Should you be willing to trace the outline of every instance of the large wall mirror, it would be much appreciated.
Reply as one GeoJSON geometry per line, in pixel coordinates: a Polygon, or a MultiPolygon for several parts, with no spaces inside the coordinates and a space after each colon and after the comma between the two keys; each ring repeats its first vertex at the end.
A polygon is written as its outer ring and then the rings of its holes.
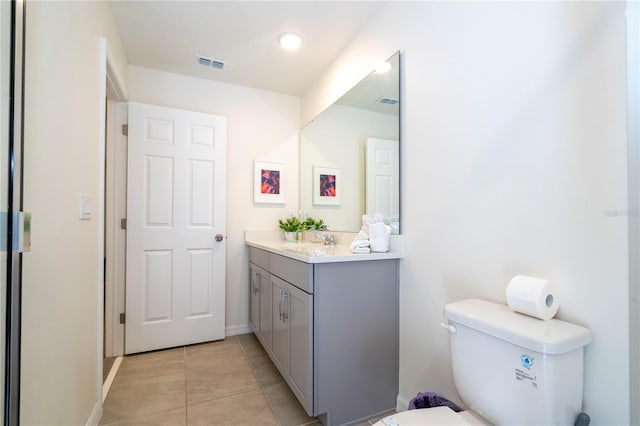
{"type": "Polygon", "coordinates": [[[361,227],[363,214],[373,215],[380,212],[395,234],[400,233],[400,187],[399,183],[400,115],[400,52],[396,53],[302,129],[300,137],[300,208],[305,214],[324,221],[331,230],[357,232],[361,227]]]}

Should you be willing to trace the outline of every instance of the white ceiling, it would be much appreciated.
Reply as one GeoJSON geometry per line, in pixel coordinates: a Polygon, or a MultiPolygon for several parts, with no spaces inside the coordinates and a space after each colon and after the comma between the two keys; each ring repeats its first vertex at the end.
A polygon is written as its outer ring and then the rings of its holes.
{"type": "Polygon", "coordinates": [[[323,70],[327,68],[359,31],[386,2],[378,1],[117,1],[111,0],[110,5],[130,64],[202,78],[295,95],[303,95],[323,70]],[[303,46],[298,52],[287,52],[279,46],[277,38],[284,31],[295,31],[303,37],[303,46]],[[226,61],[224,70],[211,69],[195,63],[196,54],[226,61]]]}

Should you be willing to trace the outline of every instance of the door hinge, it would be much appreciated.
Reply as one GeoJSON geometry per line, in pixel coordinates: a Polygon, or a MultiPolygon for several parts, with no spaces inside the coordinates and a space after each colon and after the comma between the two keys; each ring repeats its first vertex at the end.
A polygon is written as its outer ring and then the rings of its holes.
{"type": "Polygon", "coordinates": [[[128,124],[123,124],[121,127],[122,131],[122,135],[127,136],[128,136],[128,124]]]}
{"type": "Polygon", "coordinates": [[[120,313],[119,316],[119,323],[121,324],[125,324],[126,320],[125,313],[120,313]]]}
{"type": "MultiPolygon", "coordinates": [[[[13,251],[17,253],[23,253],[31,250],[31,213],[19,211],[13,213],[13,251]]],[[[6,225],[6,217],[4,220],[6,225]]]]}
{"type": "Polygon", "coordinates": [[[120,227],[122,230],[126,230],[127,228],[127,220],[126,218],[122,218],[120,221],[120,227]]]}

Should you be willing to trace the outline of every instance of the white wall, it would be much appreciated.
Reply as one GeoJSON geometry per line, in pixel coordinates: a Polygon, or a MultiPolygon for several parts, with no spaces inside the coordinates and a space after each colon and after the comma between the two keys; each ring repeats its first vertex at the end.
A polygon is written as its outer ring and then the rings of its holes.
{"type": "Polygon", "coordinates": [[[98,196],[100,192],[100,141],[104,139],[100,126],[105,99],[101,99],[100,68],[100,37],[106,37],[118,72],[125,74],[126,61],[107,2],[50,2],[28,1],[26,16],[26,52],[24,208],[32,213],[32,251],[23,255],[22,367],[21,424],[85,424],[99,407],[98,390],[101,385],[98,378],[99,342],[99,301],[101,266],[99,254],[98,196]],[[93,220],[78,221],[78,196],[80,192],[90,195],[94,207],[93,220]]]}
{"type": "Polygon", "coordinates": [[[337,104],[323,112],[322,116],[307,125],[300,134],[300,208],[316,219],[323,219],[331,230],[358,232],[362,224],[362,216],[365,212],[365,146],[368,137],[398,140],[399,121],[397,116],[337,104]],[[318,206],[313,204],[313,166],[338,168],[341,172],[341,204],[337,206],[318,206]]]}
{"type": "Polygon", "coordinates": [[[276,93],[169,73],[136,66],[129,66],[129,100],[131,101],[209,113],[227,117],[227,216],[226,285],[226,324],[228,328],[248,326],[249,290],[248,253],[244,243],[244,230],[250,227],[254,229],[277,229],[277,218],[284,218],[292,211],[297,211],[298,201],[298,137],[300,106],[300,98],[276,93]],[[285,205],[253,204],[253,160],[282,163],[286,165],[286,182],[285,205]]]}
{"type": "Polygon", "coordinates": [[[625,4],[621,2],[422,2],[390,3],[365,28],[303,99],[302,122],[307,122],[396,49],[404,53],[404,73],[401,159],[402,169],[402,228],[407,256],[401,261],[400,306],[400,396],[408,400],[421,390],[431,390],[456,399],[449,363],[448,335],[439,325],[445,303],[473,296],[504,303],[504,287],[513,274],[522,273],[549,278],[557,283],[561,302],[559,317],[591,328],[595,340],[585,349],[585,408],[595,424],[629,424],[629,380],[627,230],[626,128],[625,47],[625,4]]]}

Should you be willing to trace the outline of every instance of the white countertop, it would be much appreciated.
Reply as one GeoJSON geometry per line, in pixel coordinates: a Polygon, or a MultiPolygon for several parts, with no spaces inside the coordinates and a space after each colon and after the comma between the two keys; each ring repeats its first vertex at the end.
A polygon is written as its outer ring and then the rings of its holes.
{"type": "Polygon", "coordinates": [[[330,232],[337,236],[338,244],[334,245],[323,245],[319,243],[305,242],[285,242],[280,231],[259,231],[245,230],[245,243],[249,246],[261,249],[307,263],[328,263],[396,259],[403,258],[401,247],[401,236],[394,235],[391,239],[390,251],[385,253],[354,254],[348,247],[356,233],[330,232]]]}

